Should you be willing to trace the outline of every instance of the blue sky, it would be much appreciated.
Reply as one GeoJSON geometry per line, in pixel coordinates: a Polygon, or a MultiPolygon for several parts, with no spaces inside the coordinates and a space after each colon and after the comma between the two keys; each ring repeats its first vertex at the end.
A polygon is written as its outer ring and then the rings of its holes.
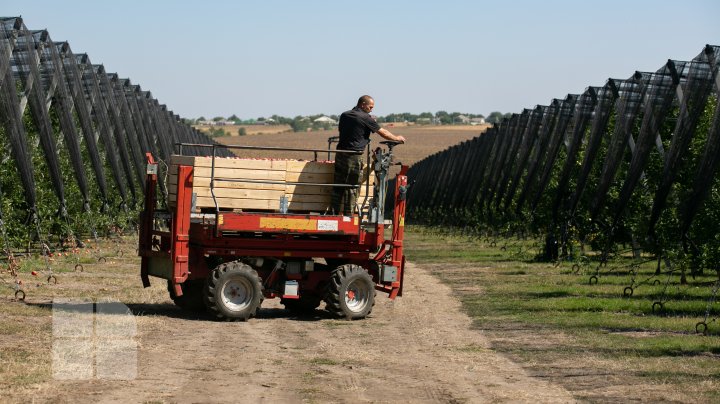
{"type": "Polygon", "coordinates": [[[697,55],[706,43],[720,45],[720,0],[707,0],[499,1],[292,1],[205,0],[196,2],[160,0],[89,1],[85,0],[7,0],[0,7],[2,16],[22,16],[28,29],[48,29],[53,41],[68,41],[74,53],[88,53],[92,62],[130,79],[181,116],[191,118],[237,115],[242,118],[278,115],[338,114],[352,106],[360,94],[372,94],[376,100],[375,114],[435,112],[440,110],[487,114],[492,111],[517,112],[604,83],[607,78],[628,78],[635,70],[656,71],[667,59],[688,60],[697,55]]]}

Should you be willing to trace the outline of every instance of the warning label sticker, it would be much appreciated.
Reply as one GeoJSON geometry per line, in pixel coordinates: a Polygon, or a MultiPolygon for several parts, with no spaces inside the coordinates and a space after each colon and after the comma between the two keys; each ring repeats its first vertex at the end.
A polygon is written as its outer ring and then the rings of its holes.
{"type": "Polygon", "coordinates": [[[336,220],[318,220],[317,223],[317,230],[320,231],[337,231],[338,229],[338,221],[336,220]]]}

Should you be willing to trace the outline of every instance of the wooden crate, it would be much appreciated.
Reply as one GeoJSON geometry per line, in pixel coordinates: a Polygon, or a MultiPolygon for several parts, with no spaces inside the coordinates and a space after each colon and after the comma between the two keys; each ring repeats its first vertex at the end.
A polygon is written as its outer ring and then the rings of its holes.
{"type": "MultiPolygon", "coordinates": [[[[227,158],[215,157],[214,192],[219,208],[225,210],[260,211],[278,211],[280,207],[280,200],[284,195],[288,200],[288,212],[325,212],[330,208],[331,187],[308,185],[297,185],[293,183],[317,183],[328,184],[333,183],[334,162],[237,158],[227,158]],[[238,180],[271,181],[276,183],[243,182],[238,180]]],[[[169,204],[173,208],[176,202],[178,165],[193,166],[193,192],[195,196],[195,212],[205,208],[215,208],[210,188],[212,158],[173,155],[170,160],[168,180],[169,204]]],[[[366,193],[364,181],[359,193],[358,203],[362,203],[366,193]]],[[[374,181],[374,173],[370,172],[370,186],[368,191],[371,195],[374,181]]],[[[367,168],[364,177],[368,178],[367,168]]]]}

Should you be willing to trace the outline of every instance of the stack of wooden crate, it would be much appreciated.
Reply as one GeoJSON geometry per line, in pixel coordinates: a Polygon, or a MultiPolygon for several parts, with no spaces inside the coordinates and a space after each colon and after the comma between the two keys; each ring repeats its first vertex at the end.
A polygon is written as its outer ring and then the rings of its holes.
{"type": "MultiPolygon", "coordinates": [[[[286,198],[288,203],[288,212],[299,213],[317,212],[322,213],[329,212],[332,186],[303,185],[303,183],[332,184],[334,179],[334,161],[311,161],[278,159],[225,158],[216,156],[214,174],[214,193],[220,210],[247,211],[280,211],[281,198],[286,198]]],[[[193,191],[195,198],[195,212],[208,208],[216,208],[210,189],[212,165],[212,157],[183,156],[174,155],[170,158],[168,181],[169,205],[174,208],[177,194],[177,181],[178,165],[193,166],[193,191]]],[[[362,203],[366,194],[368,171],[366,168],[363,183],[359,192],[358,204],[362,203]]],[[[369,180],[369,194],[372,195],[374,174],[370,171],[369,180]]]]}

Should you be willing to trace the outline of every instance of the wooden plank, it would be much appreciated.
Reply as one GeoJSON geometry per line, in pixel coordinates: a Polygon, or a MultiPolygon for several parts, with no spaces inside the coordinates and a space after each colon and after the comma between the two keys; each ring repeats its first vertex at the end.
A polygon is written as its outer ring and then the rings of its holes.
{"type": "MultiPolygon", "coordinates": [[[[258,199],[223,198],[217,198],[217,201],[220,208],[235,209],[246,209],[275,210],[279,209],[279,201],[272,200],[258,199]]],[[[202,197],[196,198],[196,208],[214,208],[215,206],[212,198],[202,197]]]]}
{"type": "MultiPolygon", "coordinates": [[[[298,185],[268,184],[256,183],[216,181],[214,185],[215,189],[223,188],[243,190],[274,190],[283,191],[287,194],[332,194],[332,186],[298,185]]],[[[210,187],[210,179],[206,178],[195,178],[193,185],[193,190],[210,187]]],[[[175,193],[177,184],[173,182],[177,179],[170,179],[168,182],[168,189],[169,193],[175,193]]],[[[360,194],[364,195],[366,188],[364,183],[359,190],[360,194]]],[[[373,186],[369,185],[369,193],[372,194],[373,186]]]]}
{"type": "MultiPolygon", "coordinates": [[[[230,197],[268,199],[275,199],[285,195],[291,198],[294,196],[302,196],[313,195],[330,197],[332,193],[329,189],[320,189],[320,187],[311,187],[315,189],[299,192],[289,192],[285,190],[269,189],[240,189],[220,188],[216,187],[214,190],[216,196],[230,197]]],[[[192,192],[199,196],[206,196],[211,197],[210,187],[194,187],[192,192]]],[[[359,191],[359,196],[365,196],[365,190],[364,188],[359,191]]],[[[292,188],[297,186],[288,186],[292,188]]],[[[372,194],[372,190],[370,190],[370,195],[372,194]]],[[[176,193],[168,193],[173,195],[176,193]]]]}
{"type": "Polygon", "coordinates": [[[334,179],[334,175],[331,173],[322,173],[300,172],[286,172],[285,179],[286,182],[293,182],[316,183],[327,184],[332,182],[334,179]]]}
{"type": "MultiPolygon", "coordinates": [[[[287,171],[286,178],[301,179],[301,178],[314,179],[320,179],[325,181],[321,183],[332,183],[334,179],[334,172],[333,164],[321,164],[326,167],[309,166],[310,169],[303,171],[287,171]]],[[[223,170],[216,168],[216,177],[250,178],[254,178],[258,174],[252,172],[255,171],[263,172],[265,170],[247,169],[223,170]]],[[[211,170],[206,167],[197,167],[194,171],[194,178],[210,178],[210,174],[211,170]]],[[[174,183],[177,175],[177,166],[171,166],[168,177],[168,183],[174,183]]],[[[279,179],[281,177],[275,173],[267,175],[270,177],[279,179]]],[[[371,182],[375,180],[374,172],[370,172],[370,178],[371,182]]],[[[296,182],[315,182],[308,180],[306,181],[293,181],[296,182]]],[[[367,178],[367,169],[364,176],[367,178]]],[[[288,162],[291,163],[298,163],[296,162],[288,162]]],[[[278,171],[276,170],[268,170],[271,171],[278,171]]]]}
{"type": "MultiPolygon", "coordinates": [[[[332,195],[332,189],[329,187],[317,187],[295,186],[287,186],[286,191],[285,190],[286,195],[332,195]]],[[[361,188],[359,194],[359,195],[364,196],[366,193],[364,188],[361,188]]],[[[370,190],[370,194],[372,194],[372,187],[370,190]]]]}
{"type": "MultiPolygon", "coordinates": [[[[328,186],[300,185],[267,184],[257,183],[243,183],[216,181],[214,188],[219,189],[256,190],[283,191],[287,194],[312,194],[317,195],[322,194],[330,195],[332,192],[332,187],[328,186]]],[[[209,189],[209,179],[199,179],[194,182],[193,191],[197,192],[202,189],[209,189]]],[[[168,183],[168,191],[172,194],[176,193],[176,184],[172,183],[168,183]]],[[[367,192],[364,183],[359,189],[359,193],[363,195],[367,192]]],[[[371,185],[368,190],[369,194],[372,194],[373,187],[371,185]]]]}
{"type": "Polygon", "coordinates": [[[325,162],[303,161],[295,161],[289,160],[287,163],[286,171],[291,172],[318,173],[330,174],[334,173],[334,163],[325,162]]]}
{"type": "MultiPolygon", "coordinates": [[[[279,190],[283,191],[286,189],[286,185],[282,184],[266,184],[262,183],[240,182],[219,181],[215,181],[214,187],[217,188],[242,189],[272,190],[279,190]]],[[[209,188],[210,184],[210,178],[195,178],[193,184],[193,188],[209,188]]]]}
{"type": "MultiPolygon", "coordinates": [[[[230,158],[215,158],[215,195],[220,209],[265,210],[278,211],[280,204],[280,198],[284,195],[289,199],[289,211],[311,211],[324,212],[329,208],[332,191],[332,187],[225,181],[221,179],[245,179],[304,183],[331,184],[334,180],[334,163],[292,160],[246,159],[230,158]]],[[[196,198],[196,209],[205,208],[216,208],[209,188],[212,159],[205,157],[183,156],[173,156],[168,175],[169,206],[175,206],[177,183],[177,164],[190,165],[194,166],[193,192],[196,198]]],[[[372,194],[372,185],[375,181],[374,173],[367,166],[364,173],[365,178],[370,181],[369,193],[372,194]]],[[[366,187],[364,182],[359,190],[358,204],[365,199],[366,187]]]]}
{"type": "MultiPolygon", "coordinates": [[[[217,198],[219,208],[231,209],[256,210],[279,210],[280,204],[278,200],[241,199],[237,198],[217,198]]],[[[291,201],[288,206],[290,211],[325,211],[329,205],[328,203],[304,202],[291,201]]],[[[196,203],[196,208],[215,208],[212,198],[197,198],[196,203]]]]}
{"type": "MultiPolygon", "coordinates": [[[[258,190],[217,188],[214,188],[215,197],[247,199],[263,199],[278,200],[285,195],[284,190],[258,190]]],[[[213,197],[210,188],[194,188],[193,193],[198,197],[213,197]]]]}
{"type": "MultiPolygon", "coordinates": [[[[239,158],[215,157],[215,168],[228,168],[243,169],[266,170],[277,170],[286,171],[287,160],[239,158]]],[[[173,155],[170,164],[175,165],[179,164],[186,165],[190,165],[196,167],[212,167],[212,157],[183,156],[173,155]]]]}
{"type": "MultiPolygon", "coordinates": [[[[280,204],[279,199],[258,199],[232,198],[218,197],[217,200],[219,208],[224,209],[265,210],[279,210],[280,204]]],[[[326,211],[330,206],[330,196],[324,195],[291,195],[288,206],[290,211],[300,211],[304,210],[321,211],[326,211]]],[[[196,212],[202,208],[216,208],[212,197],[196,197],[196,212]]],[[[168,203],[171,207],[175,207],[175,195],[170,195],[168,203]]],[[[358,199],[358,204],[362,203],[362,199],[358,199]]]]}
{"type": "Polygon", "coordinates": [[[310,202],[315,203],[321,203],[329,207],[331,200],[331,195],[307,195],[297,194],[295,195],[286,195],[289,199],[290,204],[290,208],[292,208],[293,203],[306,203],[310,202]]]}
{"type": "MultiPolygon", "coordinates": [[[[226,168],[216,168],[214,174],[214,178],[243,179],[266,180],[277,181],[281,181],[285,180],[285,171],[271,170],[238,169],[226,168]]],[[[194,178],[211,178],[211,168],[205,167],[196,167],[194,170],[194,178]]]]}
{"type": "MultiPolygon", "coordinates": [[[[286,194],[282,191],[248,190],[241,190],[215,189],[215,197],[221,199],[225,198],[230,199],[234,198],[239,199],[247,199],[270,200],[279,202],[281,197],[286,196],[290,201],[309,202],[319,202],[330,203],[330,194],[286,194]]],[[[194,192],[197,198],[213,198],[209,188],[203,188],[194,192]]]]}
{"type": "Polygon", "coordinates": [[[295,185],[285,185],[285,194],[299,194],[326,195],[330,195],[332,187],[324,186],[295,185]]]}

